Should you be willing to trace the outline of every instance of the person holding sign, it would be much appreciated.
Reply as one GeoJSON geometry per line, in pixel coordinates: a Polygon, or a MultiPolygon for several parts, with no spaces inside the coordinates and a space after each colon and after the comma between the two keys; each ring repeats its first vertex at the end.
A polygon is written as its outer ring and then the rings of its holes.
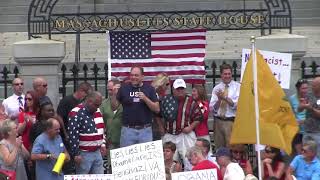
{"type": "Polygon", "coordinates": [[[208,160],[203,156],[203,152],[202,148],[201,148],[197,146],[194,146],[187,150],[186,156],[190,162],[193,166],[192,171],[210,169],[216,169],[217,171],[218,180],[223,180],[223,178],[220,169],[215,164],[208,160]]]}
{"type": "Polygon", "coordinates": [[[39,180],[45,179],[48,180],[64,180],[63,173],[57,174],[59,173],[52,172],[54,166],[60,153],[64,153],[66,157],[64,161],[69,161],[70,159],[69,155],[63,143],[60,134],[59,136],[60,130],[60,123],[55,118],[51,118],[46,121],[44,125],[45,131],[38,136],[35,141],[32,149],[31,160],[36,161],[36,179],[39,180]]]}
{"type": "Polygon", "coordinates": [[[122,85],[119,90],[117,96],[118,101],[122,104],[123,110],[122,127],[121,132],[120,143],[120,147],[124,147],[139,143],[143,143],[152,141],[152,125],[153,113],[159,113],[160,109],[158,99],[154,88],[147,84],[143,83],[143,73],[144,71],[142,67],[135,66],[131,68],[130,77],[130,83],[122,85]]]}
{"type": "Polygon", "coordinates": [[[216,157],[213,157],[211,152],[210,150],[211,146],[210,148],[210,143],[207,139],[203,138],[198,138],[196,141],[195,146],[197,146],[201,148],[202,148],[204,157],[208,160],[210,161],[219,167],[219,166],[216,161],[216,157]]]}
{"type": "Polygon", "coordinates": [[[220,165],[221,173],[222,171],[223,180],[243,180],[245,179],[245,175],[243,170],[238,163],[232,162],[232,157],[231,152],[228,148],[224,147],[220,147],[222,148],[217,149],[216,155],[218,164],[220,165]]]}
{"type": "Polygon", "coordinates": [[[227,64],[222,64],[220,67],[221,79],[222,81],[213,88],[212,95],[209,106],[213,110],[214,120],[214,141],[216,148],[223,147],[228,147],[232,129],[233,124],[235,117],[238,100],[240,93],[240,84],[232,80],[232,69],[231,65],[227,64]]]}
{"type": "Polygon", "coordinates": [[[245,175],[252,174],[253,174],[253,171],[252,166],[249,159],[248,158],[247,149],[245,145],[243,144],[232,144],[230,147],[230,149],[232,153],[232,157],[233,161],[238,163],[243,170],[245,174],[245,175]]]}
{"type": "Polygon", "coordinates": [[[165,168],[169,170],[170,173],[181,172],[182,170],[182,165],[177,161],[173,160],[173,157],[176,150],[176,146],[173,142],[169,141],[170,142],[165,142],[163,145],[163,149],[165,164],[165,168]]]}
{"type": "Polygon", "coordinates": [[[169,95],[165,96],[161,103],[161,114],[165,121],[165,125],[166,133],[163,138],[163,142],[171,141],[177,145],[177,151],[178,155],[182,158],[184,165],[184,171],[191,171],[191,166],[188,160],[185,156],[187,149],[195,145],[196,140],[196,136],[194,130],[199,123],[203,120],[203,115],[200,108],[195,100],[191,97],[186,94],[186,82],[182,79],[176,79],[173,84],[173,96],[169,95]]]}

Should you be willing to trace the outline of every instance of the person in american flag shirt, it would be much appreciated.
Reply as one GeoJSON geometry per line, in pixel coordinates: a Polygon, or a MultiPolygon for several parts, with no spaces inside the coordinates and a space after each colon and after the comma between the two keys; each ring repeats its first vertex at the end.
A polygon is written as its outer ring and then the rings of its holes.
{"type": "MultiPolygon", "coordinates": [[[[189,171],[193,168],[186,156],[187,149],[188,149],[194,146],[196,141],[196,136],[194,131],[197,126],[203,121],[203,115],[199,106],[197,102],[190,96],[186,95],[186,82],[182,79],[176,79],[173,84],[173,95],[166,95],[161,103],[161,113],[165,121],[165,127],[166,133],[162,139],[164,143],[170,141],[176,144],[177,148],[177,152],[179,156],[183,161],[184,165],[184,171],[189,171]]],[[[179,160],[176,157],[175,160],[179,160]]]]}
{"type": "Polygon", "coordinates": [[[107,151],[106,150],[104,134],[104,124],[102,116],[99,109],[98,109],[102,102],[102,97],[101,93],[94,91],[88,95],[83,103],[78,105],[72,109],[68,116],[69,116],[68,126],[69,140],[71,151],[70,153],[74,160],[76,164],[76,174],[104,174],[103,161],[102,156],[105,156],[107,151]]]}

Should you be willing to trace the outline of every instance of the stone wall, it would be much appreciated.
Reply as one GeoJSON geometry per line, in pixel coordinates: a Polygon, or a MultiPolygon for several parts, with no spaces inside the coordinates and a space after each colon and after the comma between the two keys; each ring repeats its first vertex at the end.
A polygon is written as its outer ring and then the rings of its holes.
{"type": "MultiPolygon", "coordinates": [[[[242,48],[250,48],[250,36],[254,35],[258,37],[261,33],[258,31],[243,31],[235,30],[233,31],[211,31],[207,33],[207,38],[206,59],[208,62],[214,60],[218,61],[223,60],[239,60],[240,58],[242,48]]],[[[81,34],[81,62],[107,62],[107,49],[106,34],[81,34]]],[[[302,35],[308,37],[308,50],[306,55],[304,58],[310,59],[311,58],[316,59],[320,57],[320,27],[312,27],[295,27],[293,30],[293,34],[302,35]]],[[[9,32],[5,33],[0,33],[0,43],[2,47],[0,49],[0,64],[10,64],[14,63],[12,56],[12,44],[15,42],[25,40],[27,39],[27,33],[9,32]]],[[[66,41],[66,56],[62,62],[74,62],[75,57],[75,43],[76,35],[53,35],[51,39],[56,40],[66,41]]],[[[275,32],[276,33],[287,33],[287,30],[275,32]]]]}
{"type": "MultiPolygon", "coordinates": [[[[160,0],[162,1],[154,0],[96,0],[96,5],[95,7],[92,0],[59,0],[53,12],[58,13],[78,13],[78,7],[80,4],[80,12],[93,12],[94,10],[97,12],[125,12],[132,11],[130,12],[139,11],[164,11],[201,10],[237,9],[242,9],[244,6],[242,0],[196,0],[198,1],[190,0],[160,0]]],[[[27,17],[29,5],[32,0],[2,0],[0,4],[0,32],[27,32],[27,17]]],[[[320,26],[320,0],[290,0],[292,9],[293,21],[293,26],[320,26]]],[[[245,6],[247,9],[252,8],[264,8],[264,0],[246,0],[245,6]]]]}

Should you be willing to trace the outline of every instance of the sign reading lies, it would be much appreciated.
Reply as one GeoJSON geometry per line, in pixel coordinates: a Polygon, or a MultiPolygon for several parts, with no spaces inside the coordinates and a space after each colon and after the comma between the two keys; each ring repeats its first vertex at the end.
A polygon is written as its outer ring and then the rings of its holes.
{"type": "Polygon", "coordinates": [[[122,148],[111,150],[111,160],[112,172],[115,180],[132,180],[130,179],[139,180],[145,180],[143,179],[152,180],[166,180],[165,175],[165,169],[163,153],[162,142],[160,139],[159,141],[155,141],[146,143],[138,144],[122,148]]]}
{"type": "MultiPolygon", "coordinates": [[[[265,51],[259,50],[259,51],[263,56],[265,61],[269,66],[275,77],[279,83],[281,87],[285,89],[289,89],[290,87],[291,64],[292,62],[292,54],[286,53],[281,53],[269,51],[265,51]]],[[[247,63],[249,59],[251,51],[250,49],[243,49],[242,51],[242,55],[241,76],[241,80],[247,63]]]]}
{"type": "Polygon", "coordinates": [[[172,180],[218,180],[217,173],[216,169],[210,169],[206,170],[202,170],[194,171],[185,172],[173,173],[171,174],[172,180]]]}

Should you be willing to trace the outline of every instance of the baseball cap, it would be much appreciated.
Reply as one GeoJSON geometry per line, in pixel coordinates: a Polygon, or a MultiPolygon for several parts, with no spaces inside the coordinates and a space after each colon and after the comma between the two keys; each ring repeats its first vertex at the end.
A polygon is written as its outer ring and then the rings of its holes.
{"type": "Polygon", "coordinates": [[[186,88],[186,84],[184,80],[182,79],[176,79],[173,84],[173,88],[176,89],[182,87],[182,88],[186,88]]]}
{"type": "Polygon", "coordinates": [[[224,147],[220,147],[222,148],[217,149],[216,154],[215,152],[214,156],[219,157],[224,156],[231,157],[231,152],[228,148],[224,147]]]}

